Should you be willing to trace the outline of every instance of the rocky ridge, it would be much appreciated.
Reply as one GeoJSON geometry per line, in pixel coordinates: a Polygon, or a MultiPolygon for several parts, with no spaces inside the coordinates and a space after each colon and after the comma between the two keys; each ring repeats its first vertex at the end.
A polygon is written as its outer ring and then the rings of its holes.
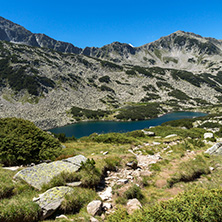
{"type": "Polygon", "coordinates": [[[221,41],[211,38],[205,38],[195,34],[179,31],[153,42],[140,47],[133,47],[124,43],[115,42],[100,48],[95,47],[75,50],[68,50],[69,46],[41,34],[34,34],[23,27],[1,17],[0,22],[0,39],[5,41],[0,41],[0,118],[14,116],[30,120],[43,129],[53,128],[75,122],[69,110],[74,106],[94,110],[100,109],[109,110],[120,108],[129,103],[142,103],[156,102],[162,104],[164,112],[170,111],[176,108],[181,109],[219,103],[222,97],[221,82],[222,65],[221,41]]]}

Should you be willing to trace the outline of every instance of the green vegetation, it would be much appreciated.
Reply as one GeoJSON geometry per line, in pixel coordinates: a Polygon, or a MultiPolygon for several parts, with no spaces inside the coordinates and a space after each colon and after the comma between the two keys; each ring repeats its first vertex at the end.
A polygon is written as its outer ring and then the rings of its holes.
{"type": "Polygon", "coordinates": [[[140,211],[135,212],[134,214],[129,216],[123,208],[121,208],[114,213],[114,215],[110,215],[107,220],[108,222],[123,221],[132,222],[139,221],[143,222],[148,221],[163,221],[161,222],[170,221],[203,221],[207,222],[214,221],[219,221],[222,216],[221,209],[222,211],[222,206],[220,203],[222,200],[222,190],[220,189],[211,190],[199,189],[192,189],[191,191],[183,193],[179,195],[175,198],[171,200],[161,202],[153,206],[150,206],[140,211]]]}
{"type": "Polygon", "coordinates": [[[190,97],[188,96],[183,92],[180,90],[176,89],[168,93],[168,95],[176,98],[182,101],[186,101],[190,99],[190,97]]]}
{"type": "Polygon", "coordinates": [[[78,120],[80,120],[80,118],[95,119],[103,118],[112,113],[111,112],[111,111],[97,110],[93,110],[85,109],[77,107],[72,107],[71,109],[71,113],[73,117],[74,118],[78,120]]]}
{"type": "Polygon", "coordinates": [[[169,187],[171,187],[175,184],[179,182],[188,182],[196,180],[198,177],[199,179],[201,175],[205,174],[205,175],[210,173],[209,167],[204,157],[199,155],[198,154],[195,158],[181,163],[181,164],[177,173],[170,178],[168,179],[168,183],[169,187]]]}
{"type": "Polygon", "coordinates": [[[108,61],[102,60],[100,62],[102,67],[106,67],[106,68],[118,70],[122,71],[123,69],[123,67],[114,63],[108,61]]]}
{"type": "Polygon", "coordinates": [[[115,117],[118,119],[125,120],[142,120],[150,118],[154,118],[158,116],[159,113],[161,113],[161,108],[159,104],[157,103],[148,103],[150,104],[142,105],[128,106],[121,109],[119,109],[119,115],[118,113],[115,117]]]}
{"type": "Polygon", "coordinates": [[[100,91],[105,91],[114,93],[115,95],[115,91],[111,88],[105,85],[101,85],[100,89],[102,90],[100,91]]]}
{"type": "Polygon", "coordinates": [[[65,196],[65,199],[62,203],[59,209],[66,213],[70,213],[74,214],[79,212],[83,207],[86,207],[89,202],[97,198],[99,198],[98,197],[95,191],[88,189],[79,188],[75,188],[71,194],[65,196]]]}
{"type": "Polygon", "coordinates": [[[141,102],[149,102],[151,100],[155,100],[161,98],[158,94],[151,93],[147,93],[145,97],[141,99],[141,102]]]}
{"type": "Polygon", "coordinates": [[[53,160],[59,155],[61,150],[61,146],[58,140],[52,137],[52,136],[36,127],[33,123],[25,120],[13,118],[7,118],[3,119],[0,119],[0,126],[1,124],[0,133],[0,163],[7,165],[13,165],[28,164],[33,162],[36,163],[40,162],[41,160],[45,160],[49,159],[53,160]]]}
{"type": "Polygon", "coordinates": [[[196,120],[192,119],[182,119],[178,120],[174,120],[166,122],[161,124],[161,126],[165,126],[180,127],[187,127],[185,128],[189,129],[193,127],[193,122],[196,120]]]}
{"type": "Polygon", "coordinates": [[[55,84],[52,80],[45,77],[38,76],[38,71],[35,69],[28,69],[28,67],[24,66],[20,66],[14,69],[11,65],[10,67],[11,57],[6,57],[5,59],[1,59],[0,62],[0,84],[4,86],[8,83],[10,87],[14,90],[18,92],[24,89],[28,91],[31,95],[37,96],[41,94],[43,90],[47,87],[55,88],[55,84]],[[27,72],[30,73],[28,76],[27,72]]]}
{"type": "Polygon", "coordinates": [[[157,89],[152,85],[145,85],[147,86],[143,86],[141,87],[145,90],[143,91],[150,91],[157,92],[157,89]]]}
{"type": "Polygon", "coordinates": [[[169,83],[161,81],[157,81],[156,83],[158,87],[159,88],[163,89],[163,87],[170,88],[168,89],[173,89],[171,85],[169,83]]]}
{"type": "Polygon", "coordinates": [[[103,83],[101,82],[107,83],[111,82],[110,77],[106,75],[107,76],[104,76],[100,78],[99,77],[99,82],[100,82],[103,83]]]}

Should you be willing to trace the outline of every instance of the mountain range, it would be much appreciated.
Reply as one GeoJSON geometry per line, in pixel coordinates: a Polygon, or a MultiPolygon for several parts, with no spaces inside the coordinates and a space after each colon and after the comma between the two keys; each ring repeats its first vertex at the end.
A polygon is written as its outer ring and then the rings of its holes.
{"type": "Polygon", "coordinates": [[[193,108],[211,104],[216,104],[222,102],[222,40],[207,38],[188,32],[178,31],[153,42],[138,47],[134,47],[126,43],[114,42],[99,48],[93,47],[79,48],[69,43],[58,41],[51,38],[44,34],[34,34],[23,27],[0,16],[0,117],[14,116],[24,118],[35,122],[35,124],[44,129],[63,125],[76,121],[70,113],[71,107],[78,107],[93,110],[101,109],[106,110],[114,110],[118,113],[120,109],[129,105],[157,103],[161,106],[162,113],[175,109],[193,108]]]}

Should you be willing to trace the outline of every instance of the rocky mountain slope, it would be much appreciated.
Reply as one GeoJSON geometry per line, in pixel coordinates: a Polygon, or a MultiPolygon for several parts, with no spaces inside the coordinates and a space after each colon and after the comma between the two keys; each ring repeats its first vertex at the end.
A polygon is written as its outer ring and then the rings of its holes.
{"type": "Polygon", "coordinates": [[[70,44],[56,41],[42,34],[33,34],[22,27],[0,17],[0,39],[5,41],[0,41],[0,117],[7,117],[12,116],[24,118],[34,122],[41,128],[49,128],[64,125],[75,121],[70,114],[70,109],[74,106],[82,108],[95,110],[100,109],[108,110],[119,109],[127,104],[138,103],[147,103],[154,102],[161,105],[160,113],[166,112],[175,108],[182,109],[189,107],[196,107],[220,102],[222,98],[221,41],[210,38],[206,38],[190,33],[180,31],[143,46],[135,48],[129,45],[116,42],[101,48],[88,48],[82,49],[76,48],[70,44]],[[77,50],[68,51],[73,47],[77,50]]]}

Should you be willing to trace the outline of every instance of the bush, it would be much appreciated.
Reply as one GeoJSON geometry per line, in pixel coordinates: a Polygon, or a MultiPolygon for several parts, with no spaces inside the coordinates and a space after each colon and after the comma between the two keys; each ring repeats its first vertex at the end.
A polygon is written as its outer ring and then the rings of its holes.
{"type": "Polygon", "coordinates": [[[136,212],[132,215],[129,216],[122,208],[118,210],[112,215],[109,216],[107,220],[109,222],[121,221],[132,222],[141,221],[139,222],[154,221],[163,222],[170,221],[174,222],[179,221],[200,221],[204,222],[221,221],[222,215],[222,203],[221,205],[222,197],[222,190],[220,189],[211,190],[199,189],[194,189],[194,190],[180,194],[175,198],[171,200],[161,202],[153,206],[148,206],[148,207],[136,212]]]}
{"type": "Polygon", "coordinates": [[[92,141],[94,141],[100,143],[105,143],[122,144],[129,144],[137,142],[137,140],[135,138],[127,136],[126,134],[122,133],[114,133],[100,134],[100,135],[93,133],[88,137],[84,137],[79,140],[92,141]]]}
{"type": "Polygon", "coordinates": [[[106,170],[115,171],[116,171],[118,166],[120,166],[121,158],[117,156],[112,156],[114,157],[110,156],[112,157],[108,157],[104,159],[105,163],[106,163],[105,168],[106,170]]]}
{"type": "Polygon", "coordinates": [[[28,164],[33,162],[38,164],[42,160],[48,159],[53,160],[60,154],[61,148],[59,141],[47,133],[43,131],[38,128],[32,123],[26,120],[14,118],[6,118],[4,119],[0,119],[0,126],[1,124],[0,133],[0,163],[7,165],[15,165],[28,164]]]}
{"type": "Polygon", "coordinates": [[[134,185],[130,187],[127,191],[124,192],[123,197],[127,199],[131,199],[135,198],[139,200],[141,200],[145,197],[144,196],[141,191],[141,188],[134,184],[134,185]]]}
{"type": "Polygon", "coordinates": [[[101,180],[101,176],[102,176],[100,171],[95,167],[95,161],[92,159],[86,159],[88,160],[84,163],[82,163],[80,170],[79,175],[81,179],[80,179],[82,183],[81,185],[84,187],[89,188],[94,188],[99,184],[101,180]]]}

